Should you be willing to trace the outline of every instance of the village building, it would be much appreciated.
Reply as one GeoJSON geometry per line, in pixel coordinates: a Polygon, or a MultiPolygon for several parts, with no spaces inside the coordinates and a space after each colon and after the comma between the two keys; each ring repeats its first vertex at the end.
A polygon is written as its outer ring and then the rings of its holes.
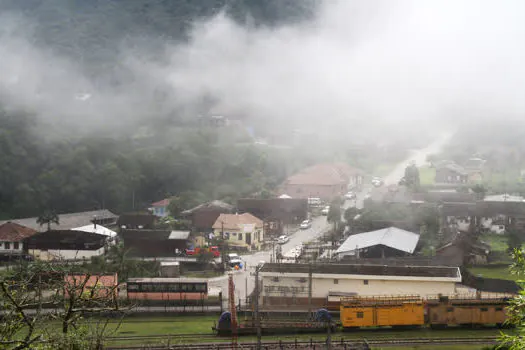
{"type": "Polygon", "coordinates": [[[152,213],[154,215],[158,217],[165,217],[169,215],[169,212],[168,207],[170,203],[170,199],[166,198],[156,202],[152,203],[150,208],[149,209],[152,213]]]}
{"type": "Polygon", "coordinates": [[[81,227],[65,230],[53,230],[40,232],[24,240],[24,243],[28,249],[28,253],[38,259],[45,260],[79,260],[90,259],[91,257],[103,255],[108,247],[113,244],[117,233],[100,225],[95,226],[81,227]]]}
{"type": "Polygon", "coordinates": [[[264,225],[262,220],[249,213],[245,213],[241,214],[220,214],[220,215],[212,226],[216,237],[221,237],[226,240],[230,248],[244,250],[260,249],[264,240],[264,225]]]}
{"type": "Polygon", "coordinates": [[[118,297],[118,275],[116,273],[111,275],[68,275],[64,276],[64,291],[67,297],[70,292],[74,294],[78,297],[84,296],[92,300],[102,300],[110,298],[113,300],[118,297]]]}
{"type": "Polygon", "coordinates": [[[461,184],[467,184],[469,179],[469,175],[467,171],[462,167],[452,162],[445,162],[447,163],[437,165],[436,168],[435,183],[461,184]]]}
{"type": "Polygon", "coordinates": [[[290,306],[299,305],[306,306],[309,302],[309,279],[311,274],[311,302],[313,306],[321,307],[327,304],[329,297],[335,297],[345,295],[368,295],[372,296],[411,295],[417,295],[424,297],[442,295],[453,295],[456,291],[456,284],[461,282],[462,278],[458,267],[416,266],[396,266],[345,264],[280,264],[266,263],[260,269],[259,274],[262,280],[261,298],[260,302],[263,308],[270,306],[290,306]]]}
{"type": "Polygon", "coordinates": [[[191,220],[191,224],[192,228],[198,232],[207,233],[211,233],[213,230],[213,226],[220,214],[229,214],[234,213],[234,207],[231,205],[222,201],[216,200],[201,204],[191,209],[183,211],[181,214],[184,217],[191,220]]]}
{"type": "Polygon", "coordinates": [[[183,252],[187,248],[190,235],[189,229],[184,231],[164,230],[132,229],[122,229],[120,232],[120,237],[124,243],[124,249],[128,252],[129,256],[138,257],[174,257],[183,252]]]}
{"type": "Polygon", "coordinates": [[[346,240],[336,251],[337,256],[340,259],[346,256],[353,256],[367,258],[381,258],[412,255],[415,252],[420,236],[419,234],[394,227],[389,227],[383,229],[350,235],[346,240]]]}
{"type": "Polygon", "coordinates": [[[121,229],[154,229],[157,221],[157,217],[150,213],[129,213],[121,215],[118,219],[117,226],[121,229]]]}
{"type": "Polygon", "coordinates": [[[14,256],[19,256],[23,254],[27,251],[24,240],[36,234],[37,232],[36,230],[11,222],[6,222],[0,226],[0,260],[8,259],[14,256]]]}
{"type": "Polygon", "coordinates": [[[347,192],[349,188],[359,187],[363,184],[364,173],[362,170],[353,168],[347,164],[341,163],[327,163],[325,164],[318,164],[307,168],[291,176],[285,181],[281,187],[281,192],[285,193],[293,198],[321,198],[322,200],[329,201],[334,198],[342,195],[347,192]]]}
{"type": "Polygon", "coordinates": [[[284,233],[286,225],[295,225],[300,223],[304,220],[308,218],[308,203],[307,199],[295,198],[273,198],[269,199],[240,199],[236,202],[239,213],[250,213],[264,221],[264,232],[267,238],[278,236],[284,233]]]}
{"type": "MultiPolygon", "coordinates": [[[[100,210],[72,213],[58,214],[59,224],[50,223],[50,230],[68,230],[96,223],[97,224],[109,227],[115,226],[117,222],[118,216],[110,211],[105,209],[100,210]]],[[[30,217],[32,218],[15,219],[0,221],[0,225],[7,222],[11,222],[39,231],[47,230],[47,225],[42,226],[37,223],[37,217],[30,217]]]]}

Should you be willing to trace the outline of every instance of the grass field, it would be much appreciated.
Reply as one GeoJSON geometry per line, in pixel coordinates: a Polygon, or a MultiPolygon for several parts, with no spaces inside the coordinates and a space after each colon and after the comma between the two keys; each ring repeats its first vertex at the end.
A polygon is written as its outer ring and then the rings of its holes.
{"type": "Polygon", "coordinates": [[[373,350],[429,350],[481,350],[487,346],[479,345],[446,345],[442,346],[436,345],[431,345],[427,346],[423,346],[405,347],[374,347],[373,350]]]}
{"type": "MultiPolygon", "coordinates": [[[[214,336],[211,328],[218,319],[218,316],[183,316],[161,317],[129,317],[124,319],[118,330],[111,332],[110,337],[132,337],[128,339],[112,339],[107,341],[106,345],[122,346],[141,345],[194,343],[203,342],[231,341],[226,337],[218,337],[214,336]],[[131,339],[138,336],[150,336],[150,339],[131,339]],[[187,335],[181,339],[180,335],[187,335]]],[[[348,340],[378,339],[415,338],[468,337],[473,338],[484,336],[499,336],[499,330],[494,328],[471,329],[467,328],[454,328],[447,330],[433,330],[425,328],[419,329],[396,330],[382,329],[371,329],[332,333],[333,342],[343,339],[348,340]]],[[[292,341],[296,339],[300,341],[327,339],[325,333],[310,334],[263,336],[263,340],[287,340],[292,341]]],[[[107,330],[115,330],[120,323],[116,320],[111,323],[107,330]]],[[[255,336],[239,337],[239,341],[255,341],[255,336]]],[[[85,320],[87,325],[94,325],[99,321],[96,319],[85,320]]],[[[48,325],[59,330],[60,325],[56,322],[48,325]]],[[[438,349],[449,350],[455,350],[455,347],[441,347],[438,349]]],[[[421,346],[413,349],[431,349],[421,346]]],[[[475,349],[477,348],[465,347],[461,349],[475,349]]],[[[241,315],[240,320],[244,320],[241,315]]]]}
{"type": "Polygon", "coordinates": [[[519,279],[523,279],[523,277],[519,277],[516,275],[510,273],[509,268],[505,266],[500,266],[492,267],[488,266],[479,266],[469,268],[469,271],[475,275],[481,275],[481,277],[490,278],[500,279],[513,280],[515,281],[519,279]]]}
{"type": "Polygon", "coordinates": [[[420,182],[421,185],[430,185],[434,184],[435,180],[435,175],[436,173],[435,168],[432,168],[425,166],[419,168],[419,172],[420,182]]]}
{"type": "Polygon", "coordinates": [[[492,250],[494,251],[501,252],[506,252],[507,248],[508,248],[507,241],[507,236],[503,235],[491,234],[485,234],[480,237],[480,240],[485,242],[490,245],[492,250]]]}

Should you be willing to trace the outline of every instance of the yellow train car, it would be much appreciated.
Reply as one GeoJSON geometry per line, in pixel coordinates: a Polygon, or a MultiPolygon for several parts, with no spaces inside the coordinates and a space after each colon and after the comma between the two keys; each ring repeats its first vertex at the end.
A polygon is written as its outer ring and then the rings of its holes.
{"type": "Polygon", "coordinates": [[[502,325],[505,321],[507,317],[505,307],[506,301],[499,299],[495,300],[471,299],[452,299],[450,300],[446,299],[439,301],[429,301],[427,305],[428,311],[428,323],[432,326],[471,325],[502,325]]]}
{"type": "Polygon", "coordinates": [[[423,301],[420,297],[416,296],[368,297],[356,297],[346,298],[341,300],[340,313],[341,323],[344,328],[368,327],[373,326],[419,326],[425,324],[425,309],[423,301]]]}

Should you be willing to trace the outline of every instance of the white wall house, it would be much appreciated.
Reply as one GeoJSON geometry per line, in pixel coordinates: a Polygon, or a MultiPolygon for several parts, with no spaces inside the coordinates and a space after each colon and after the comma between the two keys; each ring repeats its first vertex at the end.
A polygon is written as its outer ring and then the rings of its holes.
{"type": "Polygon", "coordinates": [[[24,252],[24,239],[29,237],[37,233],[36,231],[30,228],[11,222],[7,222],[0,225],[0,254],[5,255],[16,255],[20,254],[24,252]]]}
{"type": "Polygon", "coordinates": [[[259,249],[263,243],[264,237],[264,225],[263,221],[249,213],[244,213],[242,214],[220,214],[213,226],[215,236],[218,237],[224,236],[230,246],[233,247],[245,248],[251,251],[252,247],[259,249]]]}
{"type": "MultiPolygon", "coordinates": [[[[461,283],[461,274],[458,267],[393,266],[365,265],[335,264],[312,265],[312,299],[325,300],[329,295],[340,294],[351,294],[375,296],[380,295],[419,295],[423,297],[439,295],[452,295],[456,293],[456,283],[461,283]]],[[[265,264],[260,271],[262,282],[262,290],[261,301],[262,305],[278,302],[294,304],[294,300],[308,298],[309,278],[309,266],[305,264],[265,264]]]]}

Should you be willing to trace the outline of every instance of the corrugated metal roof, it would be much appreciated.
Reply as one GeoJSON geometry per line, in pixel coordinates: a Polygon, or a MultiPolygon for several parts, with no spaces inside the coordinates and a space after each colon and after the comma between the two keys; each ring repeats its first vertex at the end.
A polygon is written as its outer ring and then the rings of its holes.
{"type": "MultiPolygon", "coordinates": [[[[117,220],[118,216],[108,210],[104,209],[103,210],[99,210],[83,212],[62,214],[58,214],[59,220],[59,226],[53,223],[49,226],[53,230],[69,230],[73,228],[88,225],[96,218],[98,221],[112,219],[117,220]]],[[[31,228],[38,231],[47,230],[47,225],[40,226],[37,222],[37,217],[30,218],[14,219],[4,221],[0,221],[1,224],[11,221],[20,225],[31,228]]]]}
{"type": "Polygon", "coordinates": [[[420,235],[416,233],[411,232],[394,227],[390,227],[384,229],[357,234],[350,236],[336,251],[337,254],[354,251],[357,249],[362,249],[378,245],[382,245],[409,253],[413,253],[419,240],[420,235]]]}
{"type": "Polygon", "coordinates": [[[260,272],[263,277],[273,273],[309,273],[310,268],[313,274],[317,274],[324,275],[329,274],[352,275],[387,276],[424,277],[434,277],[455,278],[461,281],[461,274],[458,267],[428,266],[395,266],[379,265],[357,264],[316,264],[312,265],[304,264],[288,264],[266,263],[261,267],[260,272]]]}
{"type": "Polygon", "coordinates": [[[70,230],[84,232],[95,233],[106,236],[110,237],[114,237],[118,234],[116,232],[109,229],[101,225],[97,224],[98,225],[90,224],[92,225],[80,226],[82,227],[73,228],[70,230]]]}
{"type": "Polygon", "coordinates": [[[190,231],[171,231],[170,235],[169,235],[168,239],[175,240],[184,240],[188,239],[190,235],[190,231]]]}

